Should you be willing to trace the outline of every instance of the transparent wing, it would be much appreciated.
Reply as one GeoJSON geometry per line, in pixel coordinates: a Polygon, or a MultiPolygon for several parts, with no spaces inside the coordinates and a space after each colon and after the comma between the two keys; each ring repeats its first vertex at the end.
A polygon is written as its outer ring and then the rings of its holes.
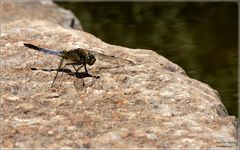
{"type": "Polygon", "coordinates": [[[121,58],[111,55],[106,55],[98,52],[92,51],[87,50],[87,52],[89,52],[95,56],[97,60],[98,62],[98,60],[109,63],[113,64],[124,65],[128,64],[129,65],[134,65],[134,62],[131,61],[127,59],[121,58]]]}

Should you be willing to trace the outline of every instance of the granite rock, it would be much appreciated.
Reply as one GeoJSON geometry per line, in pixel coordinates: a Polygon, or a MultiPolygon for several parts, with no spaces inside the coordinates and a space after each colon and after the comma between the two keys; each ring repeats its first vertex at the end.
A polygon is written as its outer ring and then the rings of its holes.
{"type": "Polygon", "coordinates": [[[73,28],[78,30],[82,30],[82,26],[81,26],[80,22],[72,12],[63,8],[59,7],[54,3],[50,0],[4,0],[2,1],[1,2],[1,12],[0,12],[2,17],[1,19],[1,23],[7,23],[12,21],[21,20],[46,20],[53,23],[58,24],[66,28],[73,28]]]}
{"type": "MultiPolygon", "coordinates": [[[[174,148],[202,149],[217,148],[237,149],[237,125],[235,117],[229,116],[219,97],[218,92],[206,84],[189,77],[182,68],[160,55],[151,50],[133,49],[109,44],[86,32],[69,28],[51,19],[42,17],[37,13],[23,19],[17,17],[31,12],[36,8],[20,4],[26,10],[18,12],[4,11],[3,18],[7,18],[11,15],[17,19],[8,19],[2,24],[1,39],[1,78],[0,82],[1,104],[1,128],[0,132],[2,148],[163,148],[167,149],[174,148]],[[53,88],[51,86],[59,61],[58,56],[47,55],[24,47],[23,43],[29,43],[50,49],[69,50],[76,48],[82,48],[109,56],[103,57],[96,55],[98,61],[92,66],[87,66],[90,74],[100,77],[98,78],[89,77],[81,78],[65,72],[60,74],[53,88]]],[[[51,10],[53,14],[61,7],[51,10]]],[[[43,4],[35,3],[37,8],[43,4]]],[[[73,70],[70,66],[68,69],[73,70]]]]}

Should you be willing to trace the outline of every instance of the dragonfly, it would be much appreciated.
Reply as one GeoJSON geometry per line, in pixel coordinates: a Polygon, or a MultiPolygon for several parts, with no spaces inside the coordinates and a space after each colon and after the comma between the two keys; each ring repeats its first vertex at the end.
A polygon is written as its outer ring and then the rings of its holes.
{"type": "Polygon", "coordinates": [[[64,50],[55,50],[46,48],[42,48],[32,44],[24,43],[24,46],[28,47],[28,48],[36,50],[47,54],[54,55],[61,57],[60,61],[58,65],[57,72],[55,76],[51,85],[52,88],[54,84],[59,72],[59,70],[64,69],[68,66],[71,65],[77,73],[83,66],[86,74],[88,74],[87,65],[91,66],[96,62],[96,58],[95,56],[96,54],[99,59],[103,59],[106,61],[114,63],[117,61],[118,64],[125,64],[126,62],[131,64],[135,64],[132,61],[125,59],[118,58],[114,56],[110,56],[96,52],[95,52],[80,48],[74,49],[68,51],[64,50]],[[69,61],[61,68],[62,65],[64,61],[65,60],[69,61]],[[79,66],[77,69],[76,66],[79,66]],[[114,58],[114,62],[113,60],[114,58]]]}

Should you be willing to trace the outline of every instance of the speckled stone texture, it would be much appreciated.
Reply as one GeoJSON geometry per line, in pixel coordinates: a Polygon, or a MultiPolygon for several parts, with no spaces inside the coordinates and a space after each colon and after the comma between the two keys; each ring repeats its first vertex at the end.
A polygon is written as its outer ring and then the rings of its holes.
{"type": "MultiPolygon", "coordinates": [[[[229,116],[218,95],[217,91],[203,83],[187,76],[182,68],[151,50],[133,49],[107,44],[96,37],[83,31],[67,28],[62,25],[43,17],[38,18],[37,11],[30,17],[25,17],[12,20],[2,23],[1,38],[1,78],[0,82],[1,104],[1,131],[1,148],[132,148],[189,148],[208,149],[212,148],[221,149],[237,149],[237,123],[235,117],[229,116]],[[98,61],[92,66],[88,66],[89,73],[100,77],[98,78],[88,77],[82,78],[66,72],[60,72],[53,89],[51,83],[55,75],[59,60],[58,56],[47,55],[24,47],[23,43],[31,43],[43,47],[52,49],[67,50],[78,48],[83,48],[115,57],[104,58],[96,55],[98,61]]],[[[8,12],[4,7],[2,16],[21,16],[20,11],[22,6],[8,12]]],[[[29,14],[34,11],[30,4],[24,7],[29,14]]],[[[45,7],[45,4],[38,3],[38,8],[45,7]]],[[[74,71],[71,67],[67,68],[74,71]]]]}
{"type": "Polygon", "coordinates": [[[1,0],[1,14],[2,12],[1,18],[1,22],[6,23],[13,21],[20,20],[28,19],[29,20],[45,20],[54,23],[58,24],[66,28],[70,28],[72,27],[75,29],[82,30],[82,28],[80,22],[71,11],[59,7],[50,0],[1,0]]]}

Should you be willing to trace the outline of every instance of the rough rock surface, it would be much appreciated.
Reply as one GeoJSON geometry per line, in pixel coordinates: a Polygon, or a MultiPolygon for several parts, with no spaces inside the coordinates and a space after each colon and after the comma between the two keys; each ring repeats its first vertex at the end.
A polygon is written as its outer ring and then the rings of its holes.
{"type": "Polygon", "coordinates": [[[57,6],[57,5],[50,0],[40,0],[42,1],[36,0],[3,0],[1,3],[1,22],[6,23],[13,21],[20,20],[26,20],[24,19],[31,20],[46,20],[60,25],[66,28],[72,28],[80,30],[82,30],[82,28],[80,22],[71,11],[65,9],[57,6]]]}
{"type": "MultiPolygon", "coordinates": [[[[1,95],[1,148],[10,148],[14,147],[25,148],[67,148],[71,147],[78,148],[82,147],[89,148],[174,148],[199,148],[203,149],[212,148],[237,148],[237,134],[236,119],[228,115],[216,91],[212,89],[208,85],[188,77],[182,68],[150,50],[133,49],[107,44],[92,35],[85,32],[67,28],[57,23],[34,15],[32,17],[37,19],[18,19],[10,20],[2,24],[1,39],[1,87],[0,91],[1,95]],[[57,69],[59,58],[51,55],[47,55],[24,47],[22,43],[31,43],[43,47],[62,50],[69,50],[78,47],[116,57],[107,59],[97,56],[97,62],[92,66],[88,67],[90,74],[99,76],[100,78],[87,77],[81,78],[66,72],[56,80],[56,84],[51,89],[51,83],[57,71],[50,69],[57,69]]],[[[18,16],[20,12],[5,11],[3,16],[18,16]]],[[[32,7],[24,6],[27,11],[32,12],[32,7]]]]}

